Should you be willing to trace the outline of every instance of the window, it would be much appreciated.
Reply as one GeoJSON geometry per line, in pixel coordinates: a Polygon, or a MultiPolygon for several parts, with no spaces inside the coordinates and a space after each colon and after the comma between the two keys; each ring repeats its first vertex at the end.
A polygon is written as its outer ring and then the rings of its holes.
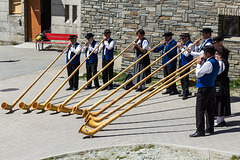
{"type": "Polygon", "coordinates": [[[69,5],[65,5],[65,22],[69,22],[69,5]]]}
{"type": "Polygon", "coordinates": [[[21,0],[12,0],[8,1],[10,2],[9,6],[9,10],[11,15],[20,15],[21,13],[21,0]]]}
{"type": "Polygon", "coordinates": [[[223,15],[219,17],[219,21],[220,21],[219,25],[221,26],[220,33],[223,37],[239,37],[240,35],[240,17],[238,16],[231,16],[223,15]]]}
{"type": "Polygon", "coordinates": [[[75,5],[73,5],[72,15],[73,23],[77,20],[77,6],[75,5]]]}

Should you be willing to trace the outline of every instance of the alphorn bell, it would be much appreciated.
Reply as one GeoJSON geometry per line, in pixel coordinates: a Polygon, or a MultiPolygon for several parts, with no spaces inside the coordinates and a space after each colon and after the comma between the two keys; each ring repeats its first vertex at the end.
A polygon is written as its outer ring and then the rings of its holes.
{"type": "MultiPolygon", "coordinates": [[[[111,64],[121,55],[130,47],[132,43],[136,41],[138,38],[136,39],[127,47],[120,53],[111,61],[103,68],[96,74],[87,82],[81,87],[78,89],[77,94],[83,89],[90,83],[91,83],[93,79],[94,79],[102,72],[111,64]]],[[[59,91],[62,88],[58,87],[60,88],[54,92],[50,98],[49,96],[49,99],[43,104],[41,104],[41,106],[45,106],[47,105],[46,109],[49,110],[56,111],[59,106],[55,106],[50,103],[49,103],[53,98],[59,91]]],[[[101,41],[99,44],[100,44],[103,42],[101,41]]],[[[38,105],[40,105],[39,103],[38,105]]],[[[65,105],[64,103],[63,105],[65,105]]],[[[33,105],[34,107],[34,104],[33,105]]]]}
{"type": "MultiPolygon", "coordinates": [[[[87,109],[83,110],[82,117],[86,117],[88,113],[94,109],[103,102],[115,93],[122,88],[127,84],[133,80],[135,78],[145,71],[150,67],[156,63],[163,57],[170,52],[175,48],[178,46],[176,45],[168,51],[158,58],[153,62],[146,67],[131,78],[127,81],[121,85],[109,94],[96,103],[94,105],[87,109]]],[[[167,66],[167,63],[165,64],[162,66],[161,65],[162,69],[166,64],[167,66]]],[[[170,63],[172,60],[169,61],[169,62],[170,63]]],[[[141,84],[143,82],[142,80],[141,84]]],[[[133,86],[132,89],[134,89],[133,86]]],[[[151,52],[150,50],[149,52],[151,52]]]]}
{"type": "MultiPolygon", "coordinates": [[[[106,110],[122,98],[129,93],[135,88],[139,85],[145,81],[160,70],[168,64],[178,57],[187,50],[185,49],[170,60],[168,62],[161,66],[149,75],[139,82],[129,89],[124,93],[120,96],[104,107],[102,108],[98,111],[94,113],[91,113],[92,116],[97,116],[106,110]]],[[[198,40],[196,41],[188,47],[190,47],[190,48],[198,42],[198,40]]],[[[166,79],[165,77],[164,79],[166,79]]]]}
{"type": "Polygon", "coordinates": [[[4,109],[12,111],[12,109],[21,99],[33,86],[47,71],[59,58],[65,51],[69,46],[70,44],[55,58],[55,60],[39,75],[38,77],[23,93],[10,105],[5,102],[4,101],[1,105],[1,108],[4,109]]]}
{"type": "Polygon", "coordinates": [[[68,65],[77,55],[78,54],[80,53],[82,49],[85,45],[85,43],[78,52],[79,53],[77,53],[71,58],[67,64],[65,64],[65,65],[58,73],[46,86],[29,104],[24,104],[26,103],[22,102],[19,104],[19,108],[22,109],[29,111],[29,110],[34,102],[43,94],[46,90],[54,81],[62,72],[68,65]]]}
{"type": "Polygon", "coordinates": [[[160,80],[156,83],[145,90],[137,95],[116,108],[102,116],[98,118],[93,116],[89,114],[85,119],[86,123],[85,125],[89,126],[93,128],[95,128],[102,124],[103,123],[101,121],[108,117],[112,114],[119,110],[128,104],[142,95],[148,91],[152,89],[164,81],[165,81],[164,83],[159,86],[158,88],[162,87],[173,80],[176,77],[181,74],[189,68],[194,65],[197,58],[195,58],[195,59],[180,68],[166,77],[160,80]],[[97,123],[97,122],[101,122],[101,123],[97,123]],[[174,74],[177,73],[176,75],[174,74]],[[168,80],[166,81],[164,80],[168,80]]]}
{"type": "MultiPolygon", "coordinates": [[[[141,57],[138,59],[133,63],[126,68],[114,77],[101,87],[97,90],[78,103],[78,104],[74,106],[73,113],[78,114],[82,114],[83,118],[84,117],[87,115],[88,111],[89,110],[85,110],[79,109],[77,108],[84,103],[98,92],[104,88],[117,78],[126,71],[142,59],[146,56],[152,51],[150,50],[141,57]]],[[[145,68],[144,70],[143,70],[134,76],[136,77],[142,73],[142,72],[146,70],[145,68]]],[[[160,42],[159,44],[155,46],[152,50],[156,48],[157,47],[163,43],[160,42]]],[[[115,93],[114,91],[119,90],[119,87],[113,91],[111,95],[115,93]]],[[[130,82],[130,80],[126,82],[124,83],[126,84],[130,82]]],[[[125,86],[123,85],[122,85],[120,86],[125,86]]],[[[103,101],[106,99],[102,100],[103,101]]],[[[95,107],[94,105],[93,107],[95,107]]]]}
{"type": "MultiPolygon", "coordinates": [[[[87,60],[94,52],[102,42],[104,40],[102,40],[97,47],[94,48],[94,49],[82,62],[71,74],[62,84],[47,100],[42,104],[37,103],[39,102],[34,102],[33,105],[33,109],[36,109],[41,110],[45,108],[46,106],[55,96],[62,88],[71,78],[79,69],[87,60]]],[[[49,110],[51,109],[52,110],[57,108],[55,107],[56,108],[49,106],[51,107],[46,108],[49,110]]]]}
{"type": "Polygon", "coordinates": [[[101,123],[101,125],[96,128],[92,129],[87,128],[86,125],[82,125],[79,130],[79,133],[86,134],[84,135],[89,135],[91,137],[106,126],[108,125],[119,117],[123,115],[125,113],[132,109],[146,100],[145,98],[149,96],[150,94],[151,96],[151,97],[156,94],[160,92],[164,89],[170,86],[183,78],[196,70],[197,69],[194,69],[189,72],[185,74],[179,78],[173,81],[169,84],[161,88],[159,88],[159,87],[154,90],[152,91],[141,99],[136,102],[125,109],[117,114],[113,116],[107,120],[101,123]],[[157,93],[156,90],[157,89],[157,93]],[[152,94],[153,93],[155,94],[152,94]]]}

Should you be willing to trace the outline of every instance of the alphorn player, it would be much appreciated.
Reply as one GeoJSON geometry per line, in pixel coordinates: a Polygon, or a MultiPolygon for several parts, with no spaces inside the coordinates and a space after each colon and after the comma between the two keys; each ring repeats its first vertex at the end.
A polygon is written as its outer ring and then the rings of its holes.
{"type": "Polygon", "coordinates": [[[219,62],[215,59],[214,54],[215,56],[215,48],[212,46],[207,46],[202,50],[204,50],[204,54],[200,56],[203,58],[197,58],[196,77],[198,78],[196,86],[198,88],[196,102],[196,128],[197,128],[195,133],[188,135],[191,137],[196,137],[205,136],[205,133],[212,134],[214,133],[214,103],[213,103],[215,92],[215,81],[219,71],[219,62]],[[206,131],[205,128],[205,120],[204,116],[206,113],[206,131]],[[206,59],[206,63],[203,63],[205,60],[206,59]]]}
{"type": "MultiPolygon", "coordinates": [[[[81,45],[77,42],[77,36],[75,35],[70,35],[69,39],[71,43],[68,49],[67,48],[65,52],[66,54],[66,63],[68,63],[71,58],[77,53],[79,54],[68,64],[67,69],[68,76],[70,76],[73,71],[80,65],[80,54],[79,50],[81,49],[81,45]]],[[[78,83],[79,79],[78,77],[79,73],[79,69],[71,78],[69,81],[69,88],[65,89],[68,90],[72,90],[74,91],[78,89],[78,83]]]]}
{"type": "MultiPolygon", "coordinates": [[[[111,37],[111,33],[113,33],[108,29],[107,28],[104,32],[104,36],[103,41],[99,48],[99,50],[103,50],[102,57],[102,68],[103,68],[113,59],[113,55],[115,44],[115,39],[114,41],[111,37]]],[[[113,69],[114,63],[112,63],[102,72],[103,84],[105,84],[106,83],[113,78],[113,69]]],[[[113,83],[110,83],[108,86],[103,89],[103,90],[107,89],[109,90],[113,89],[113,83]]]]}
{"type": "MultiPolygon", "coordinates": [[[[88,81],[96,74],[97,74],[98,57],[97,52],[98,54],[98,49],[96,49],[87,60],[86,63],[87,80],[88,81]]],[[[91,33],[86,33],[88,34],[84,37],[87,39],[86,45],[83,47],[82,52],[85,52],[85,56],[88,57],[89,55],[95,48],[98,44],[93,38],[95,36],[91,33]]],[[[100,87],[99,84],[98,78],[97,76],[94,80],[94,84],[96,89],[100,87]]],[[[84,89],[91,89],[92,87],[92,82],[88,84],[88,86],[84,89]]]]}
{"type": "MultiPolygon", "coordinates": [[[[162,41],[163,44],[158,47],[154,49],[154,52],[158,52],[162,51],[162,54],[164,54],[175,46],[177,45],[177,43],[172,37],[174,34],[171,32],[167,32],[163,34],[163,37],[165,37],[165,40],[162,41]]],[[[166,77],[170,74],[174,72],[176,70],[177,58],[170,63],[165,66],[163,72],[164,70],[164,77],[166,77]]],[[[166,63],[175,56],[177,55],[177,48],[175,48],[166,55],[162,58],[162,65],[164,65],[166,63]]],[[[179,94],[178,90],[177,92],[176,84],[174,84],[172,85],[166,89],[166,91],[161,94],[165,94],[174,95],[179,94]]]]}
{"type": "MultiPolygon", "coordinates": [[[[179,35],[182,42],[177,43],[178,47],[177,52],[179,53],[185,50],[186,48],[187,47],[193,44],[193,43],[190,38],[190,34],[188,33],[183,33],[179,35]]],[[[178,96],[182,96],[182,100],[184,100],[188,98],[188,95],[191,95],[189,91],[189,75],[188,75],[181,79],[182,94],[178,96]]],[[[191,53],[187,51],[186,51],[182,53],[179,58],[179,68],[180,68],[185,65],[189,63],[189,62],[193,60],[193,56],[189,54],[191,53]]],[[[194,45],[190,48],[190,51],[194,51],[195,50],[195,46],[194,45]]],[[[181,76],[185,74],[190,71],[190,67],[189,69],[182,73],[181,76]]]]}
{"type": "Polygon", "coordinates": [[[198,41],[195,46],[195,51],[193,51],[187,50],[190,52],[192,53],[189,53],[193,56],[197,57],[203,54],[204,52],[203,50],[205,46],[212,46],[212,41],[211,36],[212,32],[213,32],[211,28],[204,28],[199,32],[202,32],[202,38],[204,39],[202,43],[201,44],[200,46],[198,41]]]}
{"type": "MultiPolygon", "coordinates": [[[[144,37],[145,35],[145,31],[142,29],[141,29],[137,31],[136,34],[138,37],[138,41],[133,43],[133,45],[132,49],[136,51],[136,54],[135,61],[140,58],[145,54],[146,54],[149,48],[149,44],[148,40],[144,37]]],[[[135,75],[146,67],[150,64],[150,59],[148,54],[147,56],[146,56],[134,65],[134,69],[133,74],[135,75]]],[[[136,84],[146,77],[150,74],[151,74],[151,71],[150,66],[149,68],[138,76],[133,80],[133,84],[136,84]]],[[[142,92],[145,88],[145,84],[151,82],[151,81],[150,77],[148,80],[139,85],[136,91],[142,92]]]]}

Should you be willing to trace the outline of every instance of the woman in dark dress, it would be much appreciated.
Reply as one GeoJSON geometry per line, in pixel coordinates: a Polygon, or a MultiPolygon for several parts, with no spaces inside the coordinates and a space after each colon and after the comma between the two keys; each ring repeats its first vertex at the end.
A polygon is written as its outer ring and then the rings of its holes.
{"type": "MultiPolygon", "coordinates": [[[[133,44],[133,50],[137,51],[136,52],[136,54],[135,61],[141,57],[145,54],[146,54],[149,48],[149,44],[147,39],[144,37],[145,33],[145,31],[141,29],[136,32],[136,33],[138,37],[139,38],[137,42],[133,44]]],[[[142,70],[147,66],[150,64],[150,60],[149,55],[148,55],[134,65],[134,69],[133,74],[135,75],[142,70]]],[[[150,66],[149,68],[138,76],[133,80],[133,84],[137,84],[139,82],[151,73],[151,71],[150,66]]],[[[151,82],[151,79],[148,79],[148,80],[139,85],[136,91],[140,91],[140,92],[144,90],[145,88],[145,84],[151,82]]]]}
{"type": "Polygon", "coordinates": [[[216,88],[216,92],[214,100],[215,102],[215,115],[217,118],[215,123],[215,127],[221,127],[226,126],[226,123],[224,119],[225,116],[229,116],[231,115],[230,98],[229,80],[228,73],[229,69],[228,56],[230,51],[224,47],[222,45],[221,47],[217,46],[217,43],[220,42],[221,39],[216,39],[218,40],[213,41],[215,48],[218,50],[216,54],[216,58],[218,59],[220,67],[219,75],[217,77],[215,82],[216,88]]]}

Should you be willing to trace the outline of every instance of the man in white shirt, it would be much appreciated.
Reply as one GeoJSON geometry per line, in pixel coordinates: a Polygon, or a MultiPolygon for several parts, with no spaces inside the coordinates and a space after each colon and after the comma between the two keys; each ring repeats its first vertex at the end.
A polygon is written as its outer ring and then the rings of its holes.
{"type": "MultiPolygon", "coordinates": [[[[111,34],[112,32],[108,29],[107,28],[104,32],[104,36],[103,41],[99,48],[99,50],[103,50],[102,57],[102,68],[104,68],[107,64],[113,60],[113,55],[114,49],[116,42],[111,38],[111,34]]],[[[113,78],[113,69],[114,63],[111,63],[102,73],[103,82],[104,84],[106,83],[113,78]]],[[[113,83],[110,83],[107,88],[106,86],[103,90],[107,89],[109,90],[113,89],[113,83]]]]}
{"type": "MultiPolygon", "coordinates": [[[[211,36],[212,32],[213,32],[211,28],[204,28],[199,32],[202,32],[202,38],[204,39],[202,43],[201,44],[200,46],[199,44],[199,40],[196,44],[195,47],[195,51],[191,51],[191,53],[189,53],[193,56],[197,57],[203,54],[204,52],[203,50],[205,46],[212,46],[212,41],[211,36]]],[[[190,52],[189,49],[188,51],[190,52]]]]}
{"type": "MultiPolygon", "coordinates": [[[[70,76],[74,71],[80,64],[80,56],[81,52],[79,52],[81,48],[81,46],[77,41],[77,36],[75,35],[71,35],[69,38],[69,39],[71,42],[71,43],[68,49],[65,50],[66,58],[66,63],[67,63],[71,60],[71,61],[68,66],[67,67],[68,76],[70,76]],[[73,60],[70,59],[72,59],[72,57],[76,54],[77,54],[73,60]]],[[[70,87],[65,90],[72,90],[74,91],[78,89],[78,83],[79,77],[78,79],[79,72],[79,68],[78,70],[72,77],[69,81],[69,83],[70,87]]]]}
{"type": "MultiPolygon", "coordinates": [[[[98,57],[97,52],[98,54],[98,47],[90,56],[87,60],[86,63],[87,80],[88,81],[96,74],[97,74],[98,57]]],[[[91,52],[97,47],[98,43],[93,39],[94,35],[91,33],[87,33],[87,35],[85,37],[87,40],[86,44],[83,49],[82,52],[85,52],[85,56],[88,57],[91,52]]],[[[98,78],[97,76],[94,80],[94,84],[96,89],[100,87],[99,84],[98,78]]],[[[92,82],[88,84],[88,86],[84,89],[91,89],[92,87],[92,82]]]]}
{"type": "Polygon", "coordinates": [[[201,57],[203,58],[197,58],[196,77],[198,78],[196,86],[198,89],[196,103],[196,132],[188,136],[192,137],[196,137],[205,136],[205,133],[213,134],[214,132],[214,106],[213,102],[215,93],[215,81],[219,71],[219,64],[215,57],[214,57],[216,49],[212,46],[206,46],[204,49],[204,53],[201,57]],[[205,127],[205,120],[204,115],[206,115],[206,130],[205,127]],[[203,63],[206,56],[206,60],[207,59],[205,63],[203,63]]]}
{"type": "MultiPolygon", "coordinates": [[[[178,53],[183,52],[180,56],[179,59],[179,68],[180,68],[185,65],[189,63],[189,62],[193,60],[193,56],[187,51],[184,51],[186,47],[188,47],[193,44],[193,43],[190,38],[190,34],[188,33],[182,33],[180,36],[180,38],[182,42],[177,43],[178,47],[177,51],[178,53]]],[[[178,96],[182,96],[182,100],[184,100],[188,98],[188,95],[192,95],[191,94],[189,91],[189,75],[188,75],[181,79],[182,93],[182,94],[178,96]]],[[[190,68],[189,68],[181,74],[181,76],[185,74],[190,71],[190,68]]],[[[190,51],[194,51],[195,50],[195,46],[194,45],[190,48],[190,51]]]]}

